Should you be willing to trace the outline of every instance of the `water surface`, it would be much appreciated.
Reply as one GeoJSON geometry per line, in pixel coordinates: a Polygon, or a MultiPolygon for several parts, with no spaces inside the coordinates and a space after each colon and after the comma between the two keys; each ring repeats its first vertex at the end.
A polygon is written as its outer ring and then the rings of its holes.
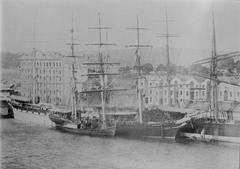
{"type": "Polygon", "coordinates": [[[235,145],[225,144],[214,145],[210,144],[179,144],[172,141],[168,142],[164,141],[151,141],[135,140],[120,138],[103,138],[83,136],[59,132],[53,128],[48,128],[32,124],[28,124],[18,121],[15,119],[1,119],[1,150],[2,154],[1,161],[3,169],[76,169],[227,169],[238,169],[239,159],[239,146],[235,145]]]}

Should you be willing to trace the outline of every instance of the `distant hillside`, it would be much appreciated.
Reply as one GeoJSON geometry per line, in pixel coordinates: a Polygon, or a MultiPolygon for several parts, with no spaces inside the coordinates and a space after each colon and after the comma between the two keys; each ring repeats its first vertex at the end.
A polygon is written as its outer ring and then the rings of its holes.
{"type": "MultiPolygon", "coordinates": [[[[203,58],[210,57],[209,53],[212,53],[210,52],[205,50],[187,49],[179,49],[171,48],[170,51],[170,59],[171,63],[172,63],[179,66],[179,65],[190,66],[192,62],[203,58]]],[[[143,48],[140,50],[141,60],[142,64],[149,63],[151,63],[155,68],[160,64],[166,64],[166,49],[164,48],[159,47],[155,47],[153,48],[143,48]]],[[[124,66],[126,65],[133,66],[135,65],[136,57],[135,55],[136,49],[129,49],[125,48],[127,49],[118,49],[108,50],[108,53],[110,57],[110,60],[114,62],[119,62],[124,66]]],[[[19,60],[17,59],[19,56],[18,54],[3,52],[2,55],[2,68],[6,68],[7,69],[11,68],[15,68],[20,65],[19,64],[19,60]]],[[[97,51],[83,51],[78,53],[78,55],[80,54],[84,54],[93,58],[97,61],[97,54],[96,56],[97,51]]]]}
{"type": "MultiPolygon", "coordinates": [[[[200,59],[210,57],[211,52],[210,52],[206,50],[186,49],[179,49],[171,48],[170,51],[170,59],[171,63],[172,63],[179,66],[179,65],[190,66],[192,62],[197,60],[200,59]]],[[[142,64],[149,63],[151,63],[155,68],[160,64],[166,64],[166,48],[156,47],[154,48],[143,48],[140,50],[141,60],[142,64]]],[[[115,62],[119,62],[124,66],[126,65],[130,66],[134,66],[136,59],[135,53],[136,49],[117,49],[113,50],[109,50],[108,52],[110,56],[111,61],[115,62]]],[[[97,59],[96,55],[97,51],[84,51],[80,53],[83,54],[89,55],[93,57],[94,55],[96,59],[97,59]]]]}

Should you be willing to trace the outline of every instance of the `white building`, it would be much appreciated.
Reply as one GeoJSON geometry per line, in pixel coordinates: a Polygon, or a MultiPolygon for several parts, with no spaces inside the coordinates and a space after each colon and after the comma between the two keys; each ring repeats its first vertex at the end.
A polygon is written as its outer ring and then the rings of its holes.
{"type": "Polygon", "coordinates": [[[167,78],[166,74],[158,75],[160,74],[155,73],[151,73],[151,74],[142,79],[140,84],[140,88],[142,91],[142,93],[144,101],[146,107],[155,106],[166,106],[170,105],[173,106],[184,107],[191,102],[198,101],[206,101],[207,97],[207,83],[209,83],[209,80],[199,79],[200,78],[197,79],[191,76],[187,76],[179,75],[179,74],[176,76],[171,78],[170,85],[170,98],[168,101],[168,87],[167,78]]]}
{"type": "MultiPolygon", "coordinates": [[[[30,98],[28,99],[33,99],[33,97],[40,99],[39,101],[42,102],[51,103],[57,105],[64,105],[69,104],[69,101],[72,89],[72,62],[74,62],[74,66],[76,70],[76,77],[79,82],[84,80],[82,74],[87,74],[87,69],[81,64],[85,61],[84,57],[79,58],[75,58],[65,57],[59,53],[53,52],[43,52],[37,51],[34,59],[31,53],[30,55],[27,54],[21,56],[20,61],[21,90],[20,90],[23,96],[30,98]]],[[[77,88],[81,91],[81,83],[76,83],[78,84],[77,88]]]]}
{"type": "MultiPolygon", "coordinates": [[[[141,79],[140,86],[141,91],[142,89],[142,94],[145,106],[147,107],[156,106],[168,106],[168,105],[180,107],[185,107],[189,104],[195,102],[208,101],[210,94],[210,80],[208,79],[199,78],[191,76],[178,74],[171,78],[170,85],[170,98],[168,101],[168,90],[167,75],[163,73],[160,74],[153,72],[141,79]],[[170,101],[170,104],[167,102],[170,101]]],[[[240,87],[224,83],[220,83],[218,86],[218,101],[231,102],[235,101],[240,102],[240,87]]],[[[221,79],[223,80],[235,83],[240,84],[240,82],[235,79],[225,77],[221,79]]]]}
{"type": "MultiPolygon", "coordinates": [[[[240,87],[229,84],[224,83],[220,83],[218,86],[218,100],[221,101],[229,102],[233,102],[235,101],[240,102],[240,87]]],[[[239,84],[240,86],[240,81],[236,81],[236,79],[230,78],[224,77],[226,78],[222,78],[222,80],[230,82],[237,84],[239,84]]]]}

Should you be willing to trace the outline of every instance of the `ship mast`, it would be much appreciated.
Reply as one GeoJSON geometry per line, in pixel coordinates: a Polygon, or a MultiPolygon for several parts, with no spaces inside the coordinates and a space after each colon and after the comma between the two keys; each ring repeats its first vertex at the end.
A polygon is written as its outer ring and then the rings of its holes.
{"type": "Polygon", "coordinates": [[[135,51],[136,59],[136,65],[138,77],[137,84],[137,95],[138,101],[139,117],[139,122],[142,123],[143,123],[142,112],[142,95],[140,87],[140,82],[142,77],[141,64],[140,48],[147,47],[153,47],[149,45],[144,45],[140,44],[140,30],[147,30],[147,28],[140,27],[139,24],[139,19],[137,15],[137,26],[132,28],[127,28],[130,29],[136,30],[137,34],[137,44],[135,45],[130,45],[126,47],[132,47],[136,48],[136,53],[135,51]]]}
{"type": "Polygon", "coordinates": [[[212,26],[213,30],[212,49],[212,57],[211,64],[210,68],[211,68],[210,78],[214,80],[212,80],[210,81],[211,87],[212,98],[210,106],[211,110],[213,109],[214,111],[214,116],[218,122],[218,103],[217,86],[218,88],[217,79],[217,74],[216,70],[217,66],[216,57],[217,56],[216,41],[215,23],[214,7],[212,4],[212,26]]]}
{"type": "Polygon", "coordinates": [[[98,92],[102,93],[101,94],[101,99],[102,117],[102,121],[103,123],[102,128],[106,128],[106,118],[105,107],[106,91],[108,90],[107,88],[107,84],[106,79],[107,81],[107,75],[113,75],[113,73],[106,73],[105,66],[106,65],[117,64],[119,63],[105,63],[103,56],[103,51],[102,47],[104,46],[115,45],[117,44],[103,43],[102,40],[102,30],[113,29],[110,27],[104,27],[101,25],[101,21],[100,12],[98,15],[98,27],[89,27],[89,29],[95,29],[99,31],[99,43],[89,44],[86,45],[95,45],[99,47],[98,58],[98,62],[96,63],[86,63],[84,64],[91,65],[99,65],[100,68],[99,73],[92,73],[87,75],[90,76],[94,76],[99,75],[100,77],[101,84],[101,88],[100,90],[90,91],[85,91],[81,93],[98,92]]]}
{"type": "Polygon", "coordinates": [[[32,85],[32,102],[35,103],[35,99],[36,95],[35,97],[36,85],[36,79],[35,70],[35,66],[36,52],[37,52],[36,49],[36,20],[34,17],[33,28],[33,46],[32,55],[33,59],[32,66],[32,80],[33,78],[32,85]]]}
{"type": "Polygon", "coordinates": [[[71,41],[70,43],[66,43],[66,45],[70,45],[71,51],[71,56],[69,56],[73,58],[72,64],[71,62],[72,70],[72,80],[73,84],[72,89],[72,117],[73,119],[77,119],[77,94],[76,79],[77,81],[76,76],[75,63],[75,59],[76,57],[74,51],[74,47],[75,45],[79,45],[81,44],[74,43],[74,27],[73,22],[74,24],[74,18],[72,13],[72,25],[70,30],[71,36],[71,41]]]}
{"type": "Polygon", "coordinates": [[[168,92],[167,91],[168,95],[167,97],[168,99],[168,106],[172,106],[171,101],[170,88],[171,84],[171,80],[170,63],[170,51],[169,42],[169,38],[176,37],[176,35],[170,34],[169,31],[169,22],[171,21],[173,21],[168,19],[168,15],[167,6],[165,6],[165,19],[161,21],[164,22],[165,22],[166,26],[166,33],[164,34],[159,35],[158,37],[165,37],[166,39],[166,49],[167,65],[167,84],[168,84],[167,88],[168,92]]]}
{"type": "Polygon", "coordinates": [[[231,85],[240,87],[240,85],[226,81],[218,79],[217,72],[217,62],[220,61],[235,57],[240,56],[240,51],[232,52],[224,54],[218,55],[217,54],[216,39],[215,22],[214,7],[214,3],[212,6],[212,32],[213,36],[212,43],[212,56],[209,58],[204,59],[197,61],[193,63],[194,65],[205,64],[210,63],[210,78],[209,75],[193,74],[200,77],[205,78],[210,80],[210,97],[209,102],[210,100],[210,107],[209,105],[210,111],[211,112],[213,112],[213,118],[217,119],[216,120],[217,123],[218,121],[219,116],[218,100],[218,84],[221,83],[229,84],[231,85]]]}

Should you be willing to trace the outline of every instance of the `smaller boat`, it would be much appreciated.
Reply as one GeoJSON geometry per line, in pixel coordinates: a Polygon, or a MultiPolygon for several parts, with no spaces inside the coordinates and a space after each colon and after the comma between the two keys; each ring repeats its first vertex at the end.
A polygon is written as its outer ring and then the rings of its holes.
{"type": "Polygon", "coordinates": [[[5,97],[0,97],[0,106],[1,110],[0,112],[1,118],[14,118],[13,108],[11,104],[9,103],[9,99],[5,97]]]}
{"type": "Polygon", "coordinates": [[[13,108],[11,104],[10,103],[10,98],[11,94],[15,91],[9,87],[1,85],[0,86],[0,110],[1,108],[0,112],[1,118],[14,118],[13,108]]]}
{"type": "Polygon", "coordinates": [[[101,121],[95,117],[91,118],[93,119],[86,118],[76,119],[72,118],[72,112],[71,110],[59,109],[52,109],[50,114],[49,115],[50,120],[54,122],[56,124],[56,128],[62,131],[78,134],[82,135],[97,136],[115,136],[116,130],[116,124],[112,123],[107,123],[107,125],[106,125],[101,121]]]}

